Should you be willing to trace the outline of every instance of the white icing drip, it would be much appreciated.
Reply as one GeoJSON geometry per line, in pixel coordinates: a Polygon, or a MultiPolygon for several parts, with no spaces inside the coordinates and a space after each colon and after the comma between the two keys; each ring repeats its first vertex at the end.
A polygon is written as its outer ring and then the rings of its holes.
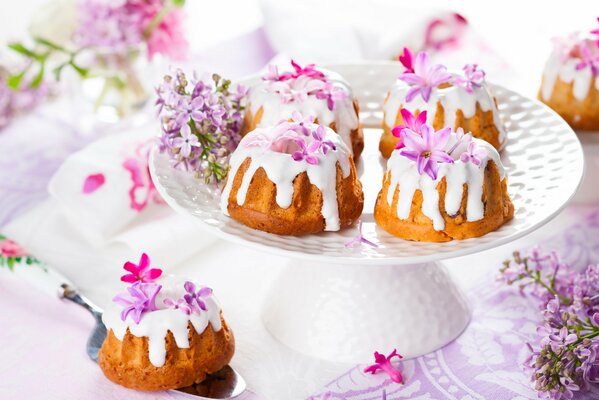
{"type": "MultiPolygon", "coordinates": [[[[207,310],[197,314],[186,315],[181,310],[167,309],[163,302],[166,297],[177,299],[186,293],[183,286],[185,281],[169,277],[159,279],[156,283],[164,285],[156,299],[156,305],[159,309],[155,311],[144,313],[139,324],[135,324],[130,315],[122,322],[121,315],[122,307],[115,303],[111,303],[103,313],[102,319],[107,329],[112,330],[116,338],[122,341],[128,329],[131,334],[138,337],[148,337],[149,360],[156,367],[162,367],[166,359],[166,338],[168,331],[172,333],[178,348],[189,348],[188,323],[191,322],[195,330],[200,334],[211,324],[213,331],[218,331],[222,328],[220,316],[221,307],[213,295],[204,299],[207,310]]],[[[198,291],[202,286],[197,286],[198,291]]]]}
{"type": "Polygon", "coordinates": [[[428,101],[424,101],[420,95],[406,103],[405,98],[410,86],[402,81],[396,80],[389,93],[389,97],[383,108],[385,116],[385,124],[390,128],[394,127],[397,116],[401,108],[405,108],[413,113],[417,110],[422,111],[427,110],[427,123],[432,125],[435,118],[438,102],[443,106],[444,114],[444,127],[449,127],[453,130],[457,129],[456,122],[456,114],[458,110],[462,111],[465,118],[472,118],[476,112],[477,103],[483,112],[492,111],[494,122],[499,134],[499,144],[504,145],[507,135],[504,126],[499,116],[498,110],[488,87],[484,85],[474,89],[473,93],[469,93],[463,88],[459,86],[452,86],[444,88],[434,88],[428,101]]]}
{"type": "Polygon", "coordinates": [[[302,102],[283,103],[277,93],[269,92],[266,89],[268,83],[262,80],[250,88],[249,99],[250,108],[254,116],[261,106],[263,110],[262,118],[257,127],[264,127],[273,126],[283,119],[288,119],[293,111],[297,111],[305,117],[311,116],[317,119],[319,124],[328,126],[335,121],[337,131],[352,153],[351,131],[357,129],[359,125],[359,120],[353,105],[353,93],[348,83],[337,73],[319,68],[334,85],[343,89],[348,95],[347,99],[336,101],[334,110],[328,110],[326,99],[319,99],[314,96],[309,96],[302,102]]]}
{"type": "MultiPolygon", "coordinates": [[[[245,147],[245,142],[251,140],[252,136],[262,134],[268,136],[271,128],[258,128],[244,137],[230,159],[230,168],[227,181],[221,197],[220,203],[223,213],[228,214],[229,199],[234,179],[240,167],[247,158],[251,159],[250,165],[244,175],[235,200],[240,205],[244,205],[249,186],[255,173],[259,168],[263,168],[267,176],[276,185],[276,201],[279,207],[288,208],[292,202],[294,189],[293,182],[297,175],[306,172],[311,183],[321,191],[323,201],[321,213],[325,220],[325,231],[336,231],[340,229],[340,225],[336,187],[336,166],[339,162],[344,179],[350,174],[350,151],[341,138],[331,128],[325,128],[325,139],[332,141],[336,145],[336,150],[331,150],[325,155],[318,153],[319,164],[315,165],[309,164],[305,161],[294,161],[290,155],[269,150],[265,151],[256,147],[245,147]]],[[[318,125],[311,125],[312,130],[318,125]]]]}
{"type": "Polygon", "coordinates": [[[554,52],[547,60],[543,74],[543,84],[541,90],[541,95],[544,100],[548,100],[551,98],[556,82],[558,78],[565,83],[573,83],[572,92],[575,98],[580,102],[585,100],[592,86],[593,78],[595,81],[594,87],[599,91],[599,79],[593,76],[590,68],[584,68],[580,70],[576,70],[576,66],[580,60],[578,59],[569,59],[563,62],[560,59],[559,54],[554,52]]]}
{"type": "MultiPolygon", "coordinates": [[[[433,181],[427,174],[420,175],[417,170],[416,163],[401,155],[399,150],[394,150],[388,162],[386,176],[390,181],[386,195],[387,203],[392,206],[394,194],[399,185],[400,190],[397,205],[397,215],[399,219],[405,219],[409,217],[413,199],[416,190],[421,190],[423,198],[422,213],[432,220],[434,229],[439,232],[445,228],[445,223],[439,207],[439,193],[437,189],[438,184],[445,176],[447,187],[445,197],[445,209],[448,215],[456,215],[460,208],[463,196],[464,183],[468,185],[468,190],[466,206],[466,218],[468,222],[478,221],[484,217],[484,206],[482,198],[484,179],[484,172],[488,161],[493,160],[499,171],[502,180],[506,175],[498,153],[495,148],[485,141],[473,138],[479,148],[486,148],[488,155],[482,161],[480,167],[470,162],[464,163],[457,156],[466,150],[467,144],[463,143],[458,146],[452,154],[455,160],[454,164],[440,163],[437,179],[433,181]]],[[[457,140],[453,132],[445,149],[450,149],[457,140]]]]}

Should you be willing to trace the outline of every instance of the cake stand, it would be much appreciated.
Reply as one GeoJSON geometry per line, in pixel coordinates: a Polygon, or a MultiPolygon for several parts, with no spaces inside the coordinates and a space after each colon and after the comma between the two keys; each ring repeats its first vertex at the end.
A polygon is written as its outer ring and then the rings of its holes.
{"type": "Polygon", "coordinates": [[[289,264],[276,280],[263,309],[263,321],[267,329],[276,339],[299,352],[323,359],[347,362],[365,362],[371,359],[373,350],[390,351],[394,348],[407,357],[415,357],[435,350],[454,340],[466,327],[470,318],[468,303],[441,263],[445,259],[476,253],[517,239],[537,229],[557,215],[574,195],[582,180],[584,165],[582,148],[574,132],[557,114],[542,104],[500,86],[492,85],[508,135],[508,142],[501,155],[508,174],[508,189],[515,207],[515,218],[496,231],[479,238],[445,243],[410,242],[391,236],[376,226],[373,216],[375,200],[381,186],[385,162],[378,153],[382,106],[387,90],[401,72],[399,64],[388,62],[370,62],[328,66],[348,79],[360,103],[360,118],[364,125],[366,146],[357,168],[364,190],[363,234],[379,247],[362,246],[348,250],[343,245],[357,234],[356,229],[296,237],[279,236],[251,229],[223,215],[218,206],[219,192],[185,172],[172,168],[167,157],[154,150],[151,155],[150,170],[159,193],[174,210],[195,219],[208,231],[226,240],[289,258],[289,264]]]}

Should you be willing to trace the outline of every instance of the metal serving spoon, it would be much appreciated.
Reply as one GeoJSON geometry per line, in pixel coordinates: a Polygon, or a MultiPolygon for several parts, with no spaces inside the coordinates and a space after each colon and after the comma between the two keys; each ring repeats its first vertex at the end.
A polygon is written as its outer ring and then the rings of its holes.
{"type": "MultiPolygon", "coordinates": [[[[96,323],[88,339],[86,348],[88,356],[96,363],[98,359],[98,353],[107,335],[107,330],[102,321],[102,310],[79,292],[73,284],[65,277],[56,271],[44,265],[39,268],[30,265],[14,268],[14,273],[26,279],[41,289],[52,294],[56,295],[60,298],[68,300],[88,310],[94,318],[96,323]]],[[[201,397],[211,399],[230,399],[238,396],[246,390],[246,382],[236,371],[228,365],[219,371],[208,376],[206,380],[199,384],[176,390],[194,397],[201,397]]]]}

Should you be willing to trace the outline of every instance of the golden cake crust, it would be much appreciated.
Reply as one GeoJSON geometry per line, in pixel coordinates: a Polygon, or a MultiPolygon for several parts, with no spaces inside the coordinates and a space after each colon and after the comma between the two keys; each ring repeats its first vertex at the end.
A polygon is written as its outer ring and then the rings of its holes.
{"type": "MultiPolygon", "coordinates": [[[[325,228],[325,221],[321,211],[323,200],[321,191],[311,183],[306,172],[297,175],[293,182],[293,196],[291,204],[288,208],[280,208],[276,201],[276,186],[268,177],[263,167],[257,169],[250,183],[244,204],[239,206],[236,201],[238,190],[252,159],[247,158],[241,165],[234,179],[228,201],[228,212],[231,217],[252,228],[281,235],[299,235],[322,232],[325,228]]],[[[351,226],[359,217],[362,212],[364,200],[361,183],[357,178],[357,174],[353,160],[350,155],[350,174],[344,179],[341,168],[337,162],[336,187],[340,225],[340,229],[351,226]]]]}
{"type": "Polygon", "coordinates": [[[221,315],[222,328],[216,333],[209,324],[202,334],[198,334],[190,322],[188,327],[190,348],[184,349],[178,348],[172,333],[169,331],[166,338],[166,360],[164,366],[156,367],[150,362],[148,354],[148,338],[134,336],[128,330],[121,342],[110,329],[98,355],[98,364],[108,379],[127,388],[148,391],[158,391],[186,387],[203,381],[207,375],[218,371],[227,365],[233,356],[235,348],[235,342],[233,334],[221,315]]]}
{"type": "MultiPolygon", "coordinates": [[[[465,118],[461,110],[456,111],[455,126],[450,128],[462,127],[465,132],[471,132],[473,137],[487,141],[489,143],[499,151],[501,146],[500,139],[500,134],[498,129],[495,125],[493,111],[483,111],[478,102],[476,105],[476,111],[473,117],[469,118],[465,118]]],[[[388,127],[384,117],[382,124],[383,132],[379,144],[379,149],[384,158],[389,158],[399,139],[392,134],[392,130],[395,126],[405,124],[399,110],[398,109],[394,126],[388,127]]],[[[441,103],[437,101],[437,107],[432,125],[435,130],[443,129],[444,125],[444,109],[441,103]]],[[[420,110],[416,110],[415,116],[419,116],[420,110]]],[[[388,102],[389,94],[384,102],[388,102]]]]}
{"type": "MultiPolygon", "coordinates": [[[[251,112],[251,105],[248,104],[242,125],[241,134],[243,136],[249,132],[253,131],[258,125],[261,122],[264,110],[261,105],[253,116],[251,112]]],[[[361,121],[356,129],[351,130],[350,135],[354,160],[359,160],[361,154],[364,148],[364,136],[361,121]]],[[[359,104],[357,99],[353,99],[353,105],[356,115],[359,121],[359,104]]],[[[336,132],[337,132],[336,122],[333,122],[328,126],[336,132]]],[[[316,119],[314,123],[319,124],[318,119],[316,119]]]]}
{"type": "Polygon", "coordinates": [[[441,231],[434,230],[432,221],[422,211],[423,196],[421,190],[416,190],[412,202],[409,218],[404,220],[398,218],[396,211],[401,187],[396,188],[391,206],[387,203],[386,196],[391,181],[389,171],[385,175],[382,189],[378,195],[375,207],[374,216],[377,224],[390,234],[408,240],[430,242],[444,242],[456,239],[464,239],[482,236],[497,229],[505,223],[513,218],[514,208],[507,191],[507,184],[506,179],[500,180],[499,170],[491,159],[486,166],[482,198],[484,206],[484,218],[478,221],[468,222],[466,218],[467,184],[464,185],[464,191],[460,208],[456,216],[449,216],[445,210],[446,178],[442,178],[437,187],[439,194],[439,208],[445,222],[445,229],[441,231]]]}
{"type": "MultiPolygon", "coordinates": [[[[578,100],[573,94],[573,88],[574,82],[567,83],[562,80],[558,76],[554,85],[550,99],[544,99],[540,90],[537,97],[548,106],[555,111],[574,129],[585,131],[595,131],[599,130],[599,90],[596,91],[593,80],[587,96],[583,101],[578,100]]],[[[543,79],[542,88],[545,77],[543,79]]]]}

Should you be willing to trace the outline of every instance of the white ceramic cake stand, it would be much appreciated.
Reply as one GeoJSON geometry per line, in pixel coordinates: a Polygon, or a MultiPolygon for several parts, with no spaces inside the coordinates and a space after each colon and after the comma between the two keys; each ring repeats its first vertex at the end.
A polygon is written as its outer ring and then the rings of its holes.
{"type": "Polygon", "coordinates": [[[467,302],[441,264],[441,260],[482,251],[512,241],[537,229],[557,215],[574,195],[582,179],[584,164],[582,148],[575,134],[559,116],[540,103],[498,86],[492,86],[508,133],[508,143],[501,155],[508,174],[508,189],[516,209],[514,219],[499,229],[480,238],[444,243],[409,242],[392,236],[377,227],[373,218],[375,199],[381,187],[385,163],[378,153],[382,103],[389,88],[401,71],[398,63],[364,63],[330,66],[349,80],[360,102],[366,145],[358,169],[365,193],[365,204],[362,218],[364,235],[379,247],[363,246],[348,250],[343,245],[357,234],[356,229],[298,237],[279,236],[251,229],[223,215],[218,206],[218,191],[205,185],[185,172],[173,169],[164,155],[153,151],[150,167],[158,191],[173,209],[196,219],[209,231],[224,239],[289,258],[289,265],[275,282],[263,310],[263,320],[270,333],[281,342],[298,351],[311,356],[337,361],[364,362],[371,359],[373,350],[389,351],[394,348],[407,357],[415,357],[438,349],[456,338],[468,324],[470,313],[467,302]]]}

